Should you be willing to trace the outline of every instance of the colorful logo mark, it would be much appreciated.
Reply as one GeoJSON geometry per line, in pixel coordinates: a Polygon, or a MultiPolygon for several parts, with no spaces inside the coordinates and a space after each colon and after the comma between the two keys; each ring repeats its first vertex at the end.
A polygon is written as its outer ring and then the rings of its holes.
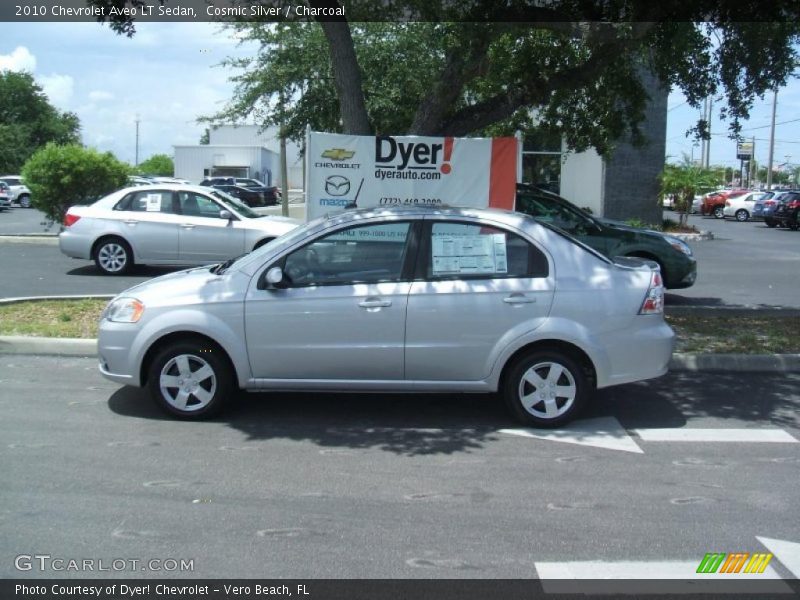
{"type": "Polygon", "coordinates": [[[744,573],[763,573],[774,555],[770,553],[752,553],[741,552],[739,553],[707,553],[701,561],[696,571],[698,573],[708,574],[715,573],[727,574],[744,573]]]}
{"type": "Polygon", "coordinates": [[[353,157],[356,151],[352,151],[341,148],[334,148],[326,150],[321,154],[322,158],[327,158],[336,161],[341,161],[349,159],[353,157]]]}

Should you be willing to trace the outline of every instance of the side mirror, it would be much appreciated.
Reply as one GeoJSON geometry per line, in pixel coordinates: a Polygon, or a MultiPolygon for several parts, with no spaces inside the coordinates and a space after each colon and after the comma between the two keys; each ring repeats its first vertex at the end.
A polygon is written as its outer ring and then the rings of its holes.
{"type": "Polygon", "coordinates": [[[281,267],[276,266],[269,269],[266,274],[266,281],[269,287],[280,289],[287,287],[287,283],[285,279],[284,274],[281,267]]]}
{"type": "Polygon", "coordinates": [[[230,211],[223,209],[219,211],[219,218],[231,221],[233,220],[233,215],[230,211]]]}

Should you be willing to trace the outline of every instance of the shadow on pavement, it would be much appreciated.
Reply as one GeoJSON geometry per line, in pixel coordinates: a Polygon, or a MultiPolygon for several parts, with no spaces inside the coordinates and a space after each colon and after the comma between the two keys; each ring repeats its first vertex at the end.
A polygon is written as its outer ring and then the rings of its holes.
{"type": "MultiPolygon", "coordinates": [[[[181,266],[177,267],[173,266],[157,266],[135,265],[125,276],[131,276],[146,277],[150,278],[159,276],[187,268],[181,266]]],[[[109,277],[115,277],[105,275],[92,263],[67,271],[66,274],[72,276],[86,276],[109,277]]]]}

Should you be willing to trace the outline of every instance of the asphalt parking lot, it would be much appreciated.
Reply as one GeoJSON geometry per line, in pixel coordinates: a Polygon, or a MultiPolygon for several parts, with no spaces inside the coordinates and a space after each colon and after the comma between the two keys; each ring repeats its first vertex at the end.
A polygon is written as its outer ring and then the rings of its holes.
{"type": "MultiPolygon", "coordinates": [[[[770,229],[760,222],[739,223],[731,220],[724,221],[693,215],[689,221],[700,229],[712,231],[715,240],[690,242],[698,261],[698,280],[692,288],[668,292],[667,305],[742,306],[767,306],[800,307],[800,280],[796,275],[800,267],[800,233],[782,229],[770,229]]],[[[176,270],[168,267],[136,267],[131,274],[120,277],[103,277],[90,261],[70,259],[59,252],[55,239],[44,243],[36,241],[13,242],[0,236],[0,249],[2,253],[0,298],[40,295],[116,294],[147,279],[176,270]]],[[[0,214],[0,234],[43,232],[42,215],[38,211],[15,208],[0,214]]],[[[665,211],[665,217],[678,219],[672,211],[665,211]]]]}

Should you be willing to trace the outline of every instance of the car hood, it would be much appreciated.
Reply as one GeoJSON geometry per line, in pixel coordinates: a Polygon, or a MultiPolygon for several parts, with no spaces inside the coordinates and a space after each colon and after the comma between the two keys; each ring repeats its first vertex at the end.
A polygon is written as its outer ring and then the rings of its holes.
{"type": "Polygon", "coordinates": [[[277,236],[292,230],[303,223],[299,219],[281,216],[267,215],[262,216],[244,221],[247,226],[268,231],[277,236]]]}
{"type": "Polygon", "coordinates": [[[226,271],[222,276],[211,272],[212,264],[170,273],[147,281],[130,288],[119,294],[118,297],[135,297],[144,303],[146,307],[171,306],[187,306],[199,303],[233,302],[243,300],[247,285],[248,277],[226,271]]]}

